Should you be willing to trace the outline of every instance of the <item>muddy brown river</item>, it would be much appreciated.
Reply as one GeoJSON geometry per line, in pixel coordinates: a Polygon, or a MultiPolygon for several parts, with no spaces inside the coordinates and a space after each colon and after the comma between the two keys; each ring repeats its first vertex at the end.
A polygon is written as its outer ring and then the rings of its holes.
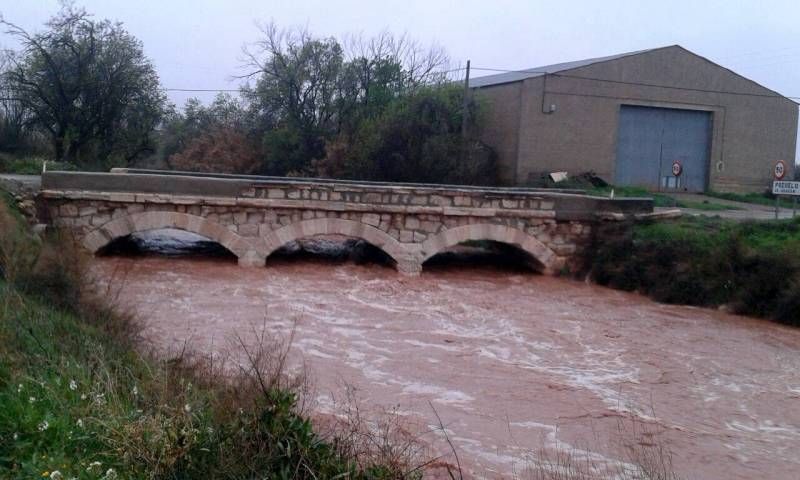
{"type": "Polygon", "coordinates": [[[675,471],[687,479],[800,479],[800,330],[711,310],[658,304],[641,296],[574,281],[481,266],[446,266],[430,269],[417,278],[402,277],[387,267],[307,260],[277,260],[265,269],[245,269],[221,259],[111,256],[95,259],[95,270],[105,278],[125,279],[120,300],[134,309],[146,326],[146,333],[166,351],[185,344],[204,353],[221,349],[232,336],[251,338],[259,327],[284,336],[294,327],[293,360],[304,362],[314,381],[317,411],[327,413],[349,384],[365,406],[392,407],[429,428],[432,447],[452,462],[433,411],[437,411],[467,473],[476,478],[509,478],[521,475],[537,451],[566,451],[600,464],[627,461],[619,447],[628,428],[619,426],[634,414],[646,425],[650,444],[664,445],[672,452],[675,471]]]}

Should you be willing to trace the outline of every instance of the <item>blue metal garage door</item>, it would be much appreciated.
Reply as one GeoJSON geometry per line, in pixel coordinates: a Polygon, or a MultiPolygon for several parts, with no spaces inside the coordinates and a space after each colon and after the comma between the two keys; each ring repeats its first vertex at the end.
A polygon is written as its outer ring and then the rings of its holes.
{"type": "Polygon", "coordinates": [[[668,190],[702,191],[706,189],[708,172],[711,128],[711,113],[699,111],[631,106],[622,105],[620,113],[615,171],[615,183],[619,185],[643,186],[651,189],[668,190]],[[682,166],[682,174],[676,179],[672,174],[672,164],[678,160],[682,166]]]}

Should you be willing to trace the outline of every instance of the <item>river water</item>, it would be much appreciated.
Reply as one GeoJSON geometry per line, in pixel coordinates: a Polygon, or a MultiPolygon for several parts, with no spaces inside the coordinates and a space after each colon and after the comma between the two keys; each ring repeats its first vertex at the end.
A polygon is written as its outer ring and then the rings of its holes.
{"type": "Polygon", "coordinates": [[[545,277],[505,268],[493,268],[479,262],[433,266],[417,278],[402,277],[386,266],[300,257],[273,258],[266,269],[243,269],[227,258],[144,256],[98,256],[93,266],[102,278],[121,280],[120,300],[139,314],[148,335],[165,352],[185,345],[203,352],[221,351],[234,336],[252,341],[261,327],[278,336],[295,331],[292,353],[294,364],[304,363],[314,382],[317,412],[329,413],[348,385],[365,406],[394,408],[433,432],[427,437],[435,450],[451,460],[434,412],[438,413],[467,473],[478,478],[524,477],[525,466],[536,452],[566,451],[600,465],[630,460],[624,449],[633,441],[641,445],[663,445],[672,452],[675,471],[689,479],[800,479],[800,330],[711,310],[659,304],[640,296],[571,280],[545,277]],[[640,419],[631,429],[628,417],[640,419]]]}

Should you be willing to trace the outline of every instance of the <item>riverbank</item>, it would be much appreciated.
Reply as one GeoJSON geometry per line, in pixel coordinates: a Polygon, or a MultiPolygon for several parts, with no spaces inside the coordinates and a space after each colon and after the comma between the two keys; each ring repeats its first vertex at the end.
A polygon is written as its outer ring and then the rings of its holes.
{"type": "Polygon", "coordinates": [[[591,278],[599,284],[623,290],[640,292],[661,302],[709,307],[722,307],[732,312],[765,318],[789,325],[800,326],[800,219],[739,222],[717,218],[687,216],[678,219],[603,226],[598,230],[591,267],[591,278]]]}

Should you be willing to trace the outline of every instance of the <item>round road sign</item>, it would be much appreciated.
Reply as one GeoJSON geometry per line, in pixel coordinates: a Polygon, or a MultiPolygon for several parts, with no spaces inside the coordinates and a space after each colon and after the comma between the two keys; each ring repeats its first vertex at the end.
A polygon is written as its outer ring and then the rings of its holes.
{"type": "Polygon", "coordinates": [[[681,175],[682,171],[682,167],[681,162],[677,160],[673,162],[672,167],[672,174],[677,177],[681,175]]]}
{"type": "Polygon", "coordinates": [[[783,179],[787,172],[787,165],[783,160],[779,160],[775,165],[774,170],[774,176],[777,181],[783,179]]]}

